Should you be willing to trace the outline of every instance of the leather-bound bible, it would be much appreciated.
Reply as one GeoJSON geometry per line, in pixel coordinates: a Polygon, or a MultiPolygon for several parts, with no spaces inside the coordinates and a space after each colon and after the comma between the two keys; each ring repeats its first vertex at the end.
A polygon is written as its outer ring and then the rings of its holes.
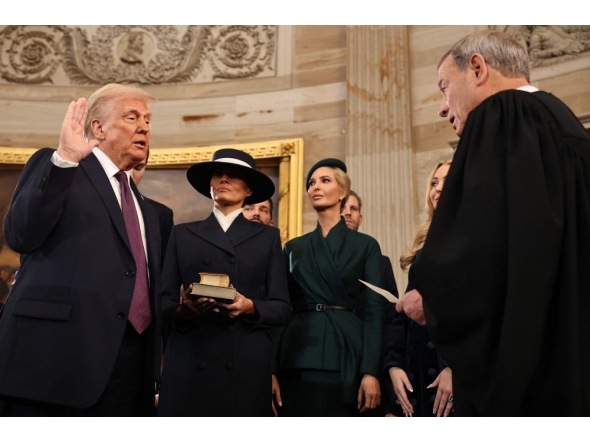
{"type": "Polygon", "coordinates": [[[193,283],[193,288],[191,294],[193,298],[205,297],[213,299],[219,302],[228,304],[232,303],[235,297],[236,290],[232,287],[229,287],[230,281],[228,275],[216,273],[199,273],[200,277],[200,283],[193,283]]]}

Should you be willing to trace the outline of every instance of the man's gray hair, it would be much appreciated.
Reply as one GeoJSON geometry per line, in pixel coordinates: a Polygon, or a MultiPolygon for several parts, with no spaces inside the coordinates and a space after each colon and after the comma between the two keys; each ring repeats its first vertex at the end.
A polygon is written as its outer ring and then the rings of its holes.
{"type": "Polygon", "coordinates": [[[526,49],[513,38],[505,33],[497,31],[480,31],[469,35],[456,42],[443,56],[440,60],[437,66],[437,70],[446,58],[451,55],[455,64],[461,72],[465,72],[472,55],[477,53],[481,54],[486,62],[493,68],[497,70],[506,77],[511,78],[519,78],[523,77],[530,83],[529,57],[526,49]]]}
{"type": "Polygon", "coordinates": [[[116,84],[112,83],[104,86],[93,93],[87,101],[88,113],[84,128],[84,134],[87,140],[93,139],[94,135],[91,126],[92,121],[96,119],[107,119],[107,113],[111,111],[109,104],[116,99],[138,99],[143,101],[147,104],[156,100],[153,96],[139,88],[134,86],[116,84]]]}

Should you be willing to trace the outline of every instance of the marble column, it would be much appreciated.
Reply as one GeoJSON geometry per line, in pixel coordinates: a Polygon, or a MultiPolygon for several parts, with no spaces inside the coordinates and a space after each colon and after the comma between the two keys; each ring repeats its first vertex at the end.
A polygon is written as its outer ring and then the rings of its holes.
{"type": "Polygon", "coordinates": [[[362,199],[363,222],[360,230],[378,239],[383,254],[390,257],[400,293],[404,291],[407,284],[407,275],[399,268],[399,257],[406,252],[412,240],[414,228],[413,181],[413,155],[411,135],[411,115],[409,49],[407,26],[348,26],[347,31],[347,126],[346,161],[352,181],[352,187],[362,199]]]}

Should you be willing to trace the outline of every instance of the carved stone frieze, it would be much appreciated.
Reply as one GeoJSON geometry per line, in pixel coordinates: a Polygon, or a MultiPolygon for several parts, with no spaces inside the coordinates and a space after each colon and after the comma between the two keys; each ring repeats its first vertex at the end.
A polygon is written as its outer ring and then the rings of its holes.
{"type": "Polygon", "coordinates": [[[70,85],[100,85],[111,82],[149,84],[199,83],[231,79],[275,76],[277,26],[260,25],[254,26],[205,26],[199,25],[173,26],[127,25],[123,26],[0,26],[0,78],[6,83],[70,85]]]}
{"type": "Polygon", "coordinates": [[[212,67],[215,72],[214,78],[235,79],[255,76],[267,67],[272,68],[272,59],[275,52],[275,46],[276,34],[274,26],[220,26],[211,30],[208,48],[209,59],[212,67]]]}
{"type": "Polygon", "coordinates": [[[518,40],[528,51],[532,67],[544,67],[576,59],[577,58],[590,55],[590,25],[511,25],[504,27],[504,31],[518,40]]]}

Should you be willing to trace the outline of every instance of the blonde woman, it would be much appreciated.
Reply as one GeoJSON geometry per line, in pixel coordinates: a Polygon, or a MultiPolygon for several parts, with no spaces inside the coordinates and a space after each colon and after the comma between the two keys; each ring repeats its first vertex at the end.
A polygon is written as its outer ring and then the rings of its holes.
{"type": "MultiPolygon", "coordinates": [[[[431,340],[426,326],[422,326],[400,312],[394,319],[388,344],[388,350],[384,366],[389,373],[397,401],[397,406],[392,407],[392,414],[411,416],[447,416],[451,413],[453,405],[452,386],[452,371],[442,357],[437,353],[431,340]]],[[[438,162],[429,175],[425,199],[425,206],[427,213],[426,221],[417,226],[410,254],[403,255],[400,259],[400,264],[403,270],[409,270],[409,282],[406,292],[415,288],[415,279],[412,264],[419,260],[421,250],[425,242],[432,218],[440,197],[451,161],[438,162]]]]}
{"type": "Polygon", "coordinates": [[[354,416],[376,407],[380,401],[379,376],[384,318],[384,298],[371,290],[364,289],[359,278],[381,287],[385,286],[380,248],[376,240],[369,236],[349,229],[340,214],[350,191],[350,180],[346,174],[346,165],[338,159],[324,159],[313,166],[307,176],[307,193],[318,219],[317,228],[312,232],[292,240],[285,245],[284,252],[288,275],[289,291],[295,315],[281,333],[274,338],[275,358],[273,391],[279,416],[354,416]],[[353,311],[362,298],[364,306],[364,321],[360,320],[353,311]]]}

